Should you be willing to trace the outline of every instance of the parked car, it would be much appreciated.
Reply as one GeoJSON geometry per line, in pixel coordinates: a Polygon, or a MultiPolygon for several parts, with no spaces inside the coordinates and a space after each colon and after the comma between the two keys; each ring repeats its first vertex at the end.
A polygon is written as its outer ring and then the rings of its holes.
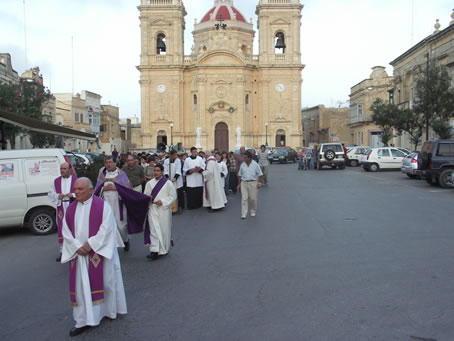
{"type": "Polygon", "coordinates": [[[269,153],[268,159],[270,163],[276,162],[283,163],[288,163],[289,161],[296,162],[297,158],[297,154],[295,150],[291,148],[287,147],[283,147],[285,148],[276,148],[270,155],[269,153]]]}
{"type": "Polygon", "coordinates": [[[345,169],[345,165],[346,161],[345,156],[345,152],[342,144],[338,143],[325,143],[320,145],[319,151],[315,157],[317,158],[317,169],[321,170],[323,166],[330,166],[333,168],[345,169]]]}
{"type": "Polygon", "coordinates": [[[438,184],[443,188],[450,188],[453,184],[452,174],[454,170],[454,140],[438,140],[436,141],[428,141],[423,144],[418,161],[418,166],[420,171],[425,177],[427,182],[432,185],[438,184]]]}
{"type": "Polygon", "coordinates": [[[412,178],[417,178],[418,176],[418,162],[419,152],[416,152],[409,154],[403,159],[401,167],[401,172],[405,174],[409,177],[412,178]]]}
{"type": "Polygon", "coordinates": [[[56,207],[52,204],[48,198],[48,192],[52,183],[60,174],[60,165],[65,162],[69,162],[69,158],[63,149],[32,149],[28,150],[16,150],[0,151],[0,227],[23,226],[27,227],[33,234],[43,235],[52,233],[56,230],[55,213],[56,207]]]}
{"type": "Polygon", "coordinates": [[[353,146],[355,147],[349,147],[347,154],[347,165],[352,167],[356,167],[360,165],[361,160],[363,156],[367,154],[367,153],[370,149],[370,147],[353,146]]]}
{"type": "Polygon", "coordinates": [[[83,162],[85,166],[89,166],[92,162],[88,157],[82,154],[78,153],[74,153],[74,155],[75,155],[83,160],[83,162]]]}
{"type": "Polygon", "coordinates": [[[381,169],[401,169],[403,159],[409,154],[401,150],[394,147],[384,147],[380,148],[374,148],[369,151],[367,155],[365,160],[362,161],[362,166],[366,171],[370,171],[375,172],[381,169]]]}
{"type": "Polygon", "coordinates": [[[76,174],[76,176],[78,172],[82,172],[85,170],[86,166],[84,162],[84,159],[78,156],[74,153],[70,152],[66,152],[66,155],[68,159],[68,162],[70,162],[76,174]]]}

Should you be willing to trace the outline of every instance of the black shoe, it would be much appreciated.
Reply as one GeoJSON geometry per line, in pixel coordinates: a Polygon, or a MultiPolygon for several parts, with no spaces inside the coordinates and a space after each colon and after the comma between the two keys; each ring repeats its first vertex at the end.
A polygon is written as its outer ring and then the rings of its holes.
{"type": "Polygon", "coordinates": [[[146,256],[148,259],[152,260],[156,260],[160,257],[159,256],[158,252],[150,252],[150,254],[146,256]]]}
{"type": "Polygon", "coordinates": [[[124,242],[124,251],[127,252],[129,251],[130,247],[130,242],[128,241],[126,242],[124,242]]]}
{"type": "Polygon", "coordinates": [[[56,262],[61,262],[62,253],[61,252],[57,258],[56,257],[56,262]]]}
{"type": "Polygon", "coordinates": [[[69,335],[72,337],[77,336],[81,334],[87,330],[90,329],[90,326],[86,326],[79,328],[73,327],[70,331],[69,335]]]}

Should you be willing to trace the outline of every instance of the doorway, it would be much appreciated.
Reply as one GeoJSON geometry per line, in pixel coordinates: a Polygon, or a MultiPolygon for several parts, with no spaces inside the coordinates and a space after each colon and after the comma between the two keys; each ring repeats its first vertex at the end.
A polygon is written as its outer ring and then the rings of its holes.
{"type": "Polygon", "coordinates": [[[219,122],[215,127],[215,149],[217,149],[222,152],[223,151],[229,151],[229,133],[227,124],[223,122],[219,122]]]}
{"type": "Polygon", "coordinates": [[[281,129],[276,132],[276,147],[281,147],[286,146],[286,136],[285,131],[281,129]]]}
{"type": "Polygon", "coordinates": [[[157,146],[161,145],[162,144],[167,145],[167,136],[165,131],[162,130],[158,132],[157,137],[157,146]]]}

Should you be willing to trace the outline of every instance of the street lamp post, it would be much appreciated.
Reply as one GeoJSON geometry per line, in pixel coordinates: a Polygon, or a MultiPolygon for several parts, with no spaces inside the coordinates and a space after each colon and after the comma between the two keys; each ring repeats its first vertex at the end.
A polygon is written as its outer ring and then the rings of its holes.
{"type": "Polygon", "coordinates": [[[173,130],[174,124],[172,123],[170,124],[171,132],[171,149],[173,149],[173,130]]]}
{"type": "Polygon", "coordinates": [[[266,134],[266,139],[265,146],[268,146],[267,134],[268,122],[265,122],[266,134]]]}

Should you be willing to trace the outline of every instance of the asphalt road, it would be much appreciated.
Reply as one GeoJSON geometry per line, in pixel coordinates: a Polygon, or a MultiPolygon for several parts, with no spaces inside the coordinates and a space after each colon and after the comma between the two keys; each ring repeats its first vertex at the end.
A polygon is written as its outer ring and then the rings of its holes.
{"type": "MultiPolygon", "coordinates": [[[[270,166],[270,186],[260,190],[257,217],[240,220],[240,195],[230,196],[230,203],[222,213],[210,214],[206,210],[188,211],[174,218],[173,236],[176,244],[169,256],[156,262],[148,262],[141,236],[135,236],[129,254],[120,253],[129,314],[114,321],[107,320],[78,338],[84,340],[344,340],[454,340],[454,242],[453,205],[454,191],[428,186],[425,181],[411,180],[397,172],[367,173],[359,169],[311,171],[298,171],[295,164],[270,166]]],[[[74,323],[68,297],[68,267],[55,262],[57,247],[56,235],[40,237],[12,229],[0,232],[0,340],[65,340],[74,323]]]]}

